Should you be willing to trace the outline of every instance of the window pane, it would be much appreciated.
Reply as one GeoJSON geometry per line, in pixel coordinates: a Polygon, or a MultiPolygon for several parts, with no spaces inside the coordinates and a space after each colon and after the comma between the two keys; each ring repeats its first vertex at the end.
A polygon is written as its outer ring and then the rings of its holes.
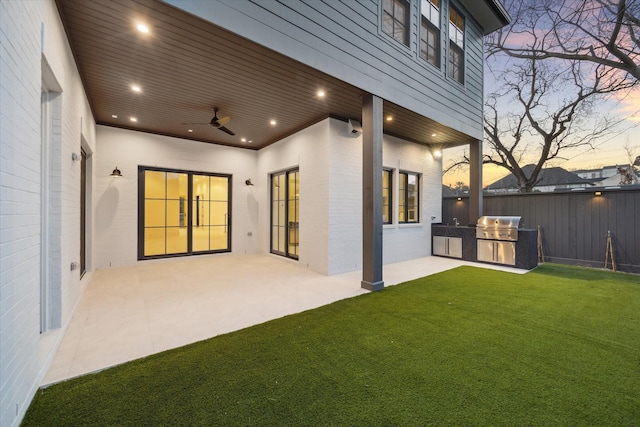
{"type": "Polygon", "coordinates": [[[166,195],[166,191],[165,172],[149,171],[145,171],[145,198],[153,198],[164,199],[166,195]]]}
{"type": "Polygon", "coordinates": [[[210,206],[211,212],[210,216],[211,220],[211,225],[224,226],[227,224],[227,202],[211,202],[210,206]]]}
{"type": "Polygon", "coordinates": [[[187,217],[185,213],[186,205],[185,200],[186,199],[182,198],[178,200],[167,200],[166,204],[167,208],[167,212],[166,225],[169,226],[182,227],[186,227],[186,219],[187,217]]]}
{"type": "Polygon", "coordinates": [[[277,226],[278,225],[282,225],[279,221],[280,216],[279,213],[279,209],[280,203],[277,201],[273,201],[272,204],[272,224],[277,226]]]}
{"type": "Polygon", "coordinates": [[[187,228],[171,227],[166,229],[166,253],[168,254],[183,253],[187,252],[187,228]]]}
{"type": "Polygon", "coordinates": [[[180,173],[167,172],[167,199],[178,199],[182,197],[186,198],[188,190],[188,174],[180,173]]]}
{"type": "Polygon", "coordinates": [[[209,245],[209,226],[201,226],[199,227],[194,227],[192,231],[192,250],[195,252],[202,251],[206,251],[210,250],[209,245]]]}
{"type": "Polygon", "coordinates": [[[211,181],[211,193],[210,200],[224,201],[228,201],[228,178],[224,177],[210,177],[211,181]]]}
{"type": "Polygon", "coordinates": [[[225,226],[211,226],[210,229],[210,250],[221,250],[228,249],[228,236],[225,226]]]}
{"type": "Polygon", "coordinates": [[[165,225],[165,200],[145,200],[145,204],[144,227],[155,227],[159,226],[164,227],[165,225]]]}
{"type": "Polygon", "coordinates": [[[165,228],[145,228],[144,233],[144,256],[165,255],[165,228]]]}
{"type": "Polygon", "coordinates": [[[271,246],[273,251],[280,251],[278,243],[278,239],[279,235],[278,231],[279,227],[275,226],[272,226],[272,244],[271,246]]]}
{"type": "Polygon", "coordinates": [[[391,171],[387,170],[383,170],[382,190],[383,208],[383,214],[382,212],[383,219],[383,223],[390,223],[391,221],[391,171]]]}
{"type": "Polygon", "coordinates": [[[209,176],[195,175],[193,177],[193,199],[199,198],[199,200],[209,200],[209,176]]]}
{"type": "Polygon", "coordinates": [[[285,252],[285,227],[278,227],[278,250],[282,252],[285,252]]]}

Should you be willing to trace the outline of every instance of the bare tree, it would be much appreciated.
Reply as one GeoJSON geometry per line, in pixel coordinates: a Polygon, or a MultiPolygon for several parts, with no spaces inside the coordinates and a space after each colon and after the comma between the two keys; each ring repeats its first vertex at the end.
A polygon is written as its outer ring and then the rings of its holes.
{"type": "Polygon", "coordinates": [[[627,155],[628,163],[627,165],[617,167],[619,175],[621,176],[620,185],[628,185],[640,183],[640,155],[636,155],[640,150],[640,146],[631,146],[628,140],[623,147],[627,155]]]}
{"type": "Polygon", "coordinates": [[[506,168],[517,178],[519,192],[531,192],[538,182],[541,170],[548,161],[562,158],[563,153],[572,148],[587,146],[593,148],[595,141],[611,132],[618,122],[607,115],[595,114],[594,103],[602,100],[608,95],[628,88],[635,85],[601,64],[585,73],[583,64],[579,62],[545,62],[534,59],[517,60],[500,75],[501,86],[487,97],[484,120],[485,142],[489,149],[484,156],[484,163],[490,163],[506,168]],[[523,169],[526,164],[533,164],[534,168],[523,169]]]}
{"type": "Polygon", "coordinates": [[[541,60],[551,59],[594,63],[610,69],[622,71],[626,78],[640,81],[640,1],[633,0],[507,0],[506,5],[513,18],[512,24],[494,33],[486,42],[489,55],[503,53],[515,58],[541,60]]]}

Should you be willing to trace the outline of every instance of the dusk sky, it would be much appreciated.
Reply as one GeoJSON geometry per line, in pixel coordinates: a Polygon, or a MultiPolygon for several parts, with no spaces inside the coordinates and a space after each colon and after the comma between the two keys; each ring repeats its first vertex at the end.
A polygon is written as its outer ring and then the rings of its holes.
{"type": "MultiPolygon", "coordinates": [[[[628,158],[623,145],[628,144],[636,149],[635,155],[640,155],[640,89],[620,102],[611,101],[602,105],[600,109],[603,113],[608,112],[626,120],[619,127],[620,131],[600,140],[595,150],[590,150],[586,147],[566,151],[564,155],[568,160],[556,160],[548,163],[545,167],[559,166],[568,170],[596,168],[604,166],[628,164],[628,158]]],[[[488,185],[510,173],[507,170],[499,166],[484,164],[483,169],[483,186],[488,185]]],[[[462,170],[448,173],[443,176],[443,184],[454,186],[456,182],[461,181],[469,184],[468,167],[462,170]]],[[[445,168],[455,159],[459,158],[468,147],[458,147],[460,148],[444,149],[443,154],[443,164],[445,168]]]]}
{"type": "MultiPolygon", "coordinates": [[[[622,99],[613,99],[597,102],[593,116],[588,123],[595,123],[599,117],[606,115],[621,121],[609,134],[597,140],[594,149],[584,146],[561,151],[558,158],[547,162],[544,167],[553,167],[558,166],[568,170],[600,168],[604,166],[629,164],[629,159],[624,146],[628,145],[634,150],[633,157],[640,155],[640,89],[637,88],[622,99]]],[[[485,99],[496,87],[500,89],[504,82],[500,75],[500,70],[513,70],[513,61],[504,55],[502,57],[496,56],[487,61],[488,68],[485,68],[485,99]],[[493,72],[488,69],[498,70],[493,72]]],[[[486,163],[483,168],[483,187],[511,173],[507,169],[486,163]]],[[[468,185],[469,179],[468,166],[459,170],[450,172],[443,176],[443,184],[454,186],[456,182],[461,181],[468,185]]],[[[464,153],[469,151],[467,146],[443,150],[443,165],[445,169],[456,160],[460,159],[464,153]]],[[[520,166],[538,161],[539,157],[535,152],[539,143],[534,137],[528,145],[525,155],[529,154],[529,158],[521,162],[520,166]]],[[[502,117],[506,111],[518,112],[518,103],[511,105],[512,100],[503,97],[498,103],[498,113],[502,117]]],[[[524,33],[509,38],[519,44],[530,44],[524,33]]],[[[563,87],[554,87],[553,97],[546,98],[551,105],[561,94],[563,87]]],[[[511,2],[507,0],[505,6],[521,4],[518,0],[511,2]]],[[[576,88],[568,87],[566,93],[570,94],[576,88]]],[[[486,143],[483,149],[486,154],[490,151],[486,143]]],[[[552,105],[550,112],[556,112],[552,105]]]]}

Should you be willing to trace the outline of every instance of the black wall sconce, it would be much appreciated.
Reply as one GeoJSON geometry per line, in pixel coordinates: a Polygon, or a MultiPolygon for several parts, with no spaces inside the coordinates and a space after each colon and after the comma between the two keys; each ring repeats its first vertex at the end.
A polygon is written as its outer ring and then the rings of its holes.
{"type": "Polygon", "coordinates": [[[110,175],[112,177],[122,177],[121,171],[116,166],[110,175]]]}
{"type": "Polygon", "coordinates": [[[247,179],[245,182],[246,186],[254,186],[254,185],[251,180],[252,179],[247,179]]]}

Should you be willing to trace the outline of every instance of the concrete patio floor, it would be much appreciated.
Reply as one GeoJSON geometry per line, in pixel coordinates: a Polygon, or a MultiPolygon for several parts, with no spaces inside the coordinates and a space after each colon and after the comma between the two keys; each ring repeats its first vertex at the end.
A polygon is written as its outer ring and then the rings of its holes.
{"type": "MultiPolygon", "coordinates": [[[[339,300],[367,293],[360,286],[361,270],[329,277],[302,267],[295,261],[272,255],[215,255],[146,262],[130,267],[113,268],[95,271],[66,331],[51,366],[42,383],[46,385],[106,368],[132,360],[288,315],[319,307],[339,300]]],[[[471,265],[519,273],[527,271],[513,268],[468,262],[439,257],[426,257],[383,266],[385,287],[454,268],[461,265],[471,265]]]]}

